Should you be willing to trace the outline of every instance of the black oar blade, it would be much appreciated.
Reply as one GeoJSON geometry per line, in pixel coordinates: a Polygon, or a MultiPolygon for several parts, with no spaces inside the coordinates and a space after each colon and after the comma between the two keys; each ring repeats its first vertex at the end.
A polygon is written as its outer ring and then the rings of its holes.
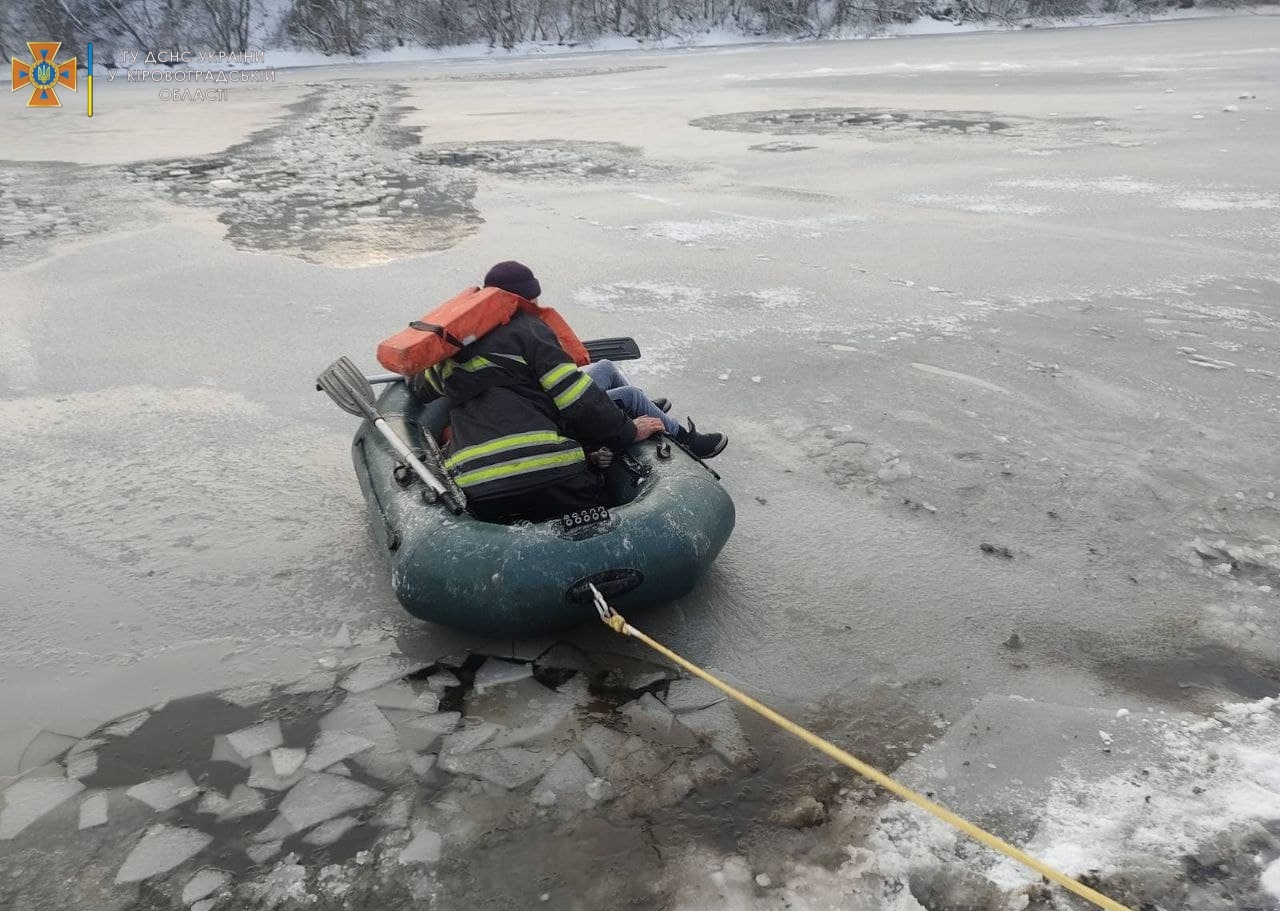
{"type": "Polygon", "coordinates": [[[374,409],[375,397],[371,384],[349,358],[344,356],[336,361],[317,377],[317,387],[328,395],[332,401],[345,411],[359,417],[366,418],[375,413],[374,409]]]}
{"type": "Polygon", "coordinates": [[[613,337],[608,338],[588,340],[583,343],[592,362],[607,359],[615,361],[638,359],[642,357],[638,345],[632,337],[613,337]]]}

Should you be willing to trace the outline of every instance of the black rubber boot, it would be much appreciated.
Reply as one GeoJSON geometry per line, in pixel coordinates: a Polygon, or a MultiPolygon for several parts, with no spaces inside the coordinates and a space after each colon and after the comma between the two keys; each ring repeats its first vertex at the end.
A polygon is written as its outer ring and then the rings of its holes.
{"type": "Polygon", "coordinates": [[[661,397],[652,400],[654,405],[663,413],[667,413],[670,411],[671,405],[670,401],[666,397],[661,397]]]}
{"type": "Polygon", "coordinates": [[[721,453],[727,445],[728,441],[727,435],[719,433],[700,433],[696,430],[696,426],[691,418],[687,418],[689,429],[681,428],[676,437],[677,442],[684,446],[696,457],[704,460],[712,458],[721,453]]]}

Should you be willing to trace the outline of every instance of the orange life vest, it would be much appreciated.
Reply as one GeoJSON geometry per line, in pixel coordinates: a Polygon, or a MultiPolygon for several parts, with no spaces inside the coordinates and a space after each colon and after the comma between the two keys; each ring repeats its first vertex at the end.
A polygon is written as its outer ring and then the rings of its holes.
{"type": "Polygon", "coordinates": [[[578,366],[586,365],[590,359],[585,346],[567,323],[554,309],[539,306],[515,294],[493,287],[467,289],[444,303],[405,329],[381,342],[377,350],[377,359],[384,368],[406,376],[417,374],[455,354],[464,347],[496,328],[507,323],[519,312],[529,313],[541,320],[554,332],[562,346],[578,366]]]}

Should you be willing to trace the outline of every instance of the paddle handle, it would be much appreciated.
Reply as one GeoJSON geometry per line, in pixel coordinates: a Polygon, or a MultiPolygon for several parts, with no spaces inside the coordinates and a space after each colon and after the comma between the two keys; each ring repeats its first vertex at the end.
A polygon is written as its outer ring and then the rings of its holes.
{"type": "MultiPolygon", "coordinates": [[[[374,425],[405,462],[411,467],[423,482],[447,502],[455,506],[454,499],[442,484],[387,424],[383,418],[377,416],[374,420],[374,425]]],[[[455,512],[461,511],[455,508],[455,512]]]]}

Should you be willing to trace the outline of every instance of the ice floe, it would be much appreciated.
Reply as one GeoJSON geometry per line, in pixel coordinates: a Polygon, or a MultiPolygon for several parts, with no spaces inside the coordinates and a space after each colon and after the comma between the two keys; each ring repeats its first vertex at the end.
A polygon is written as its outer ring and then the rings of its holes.
{"type": "Polygon", "coordinates": [[[186,770],[164,775],[132,787],[125,791],[126,795],[142,802],[160,812],[166,811],[196,797],[199,793],[199,789],[186,770]]]}
{"type": "Polygon", "coordinates": [[[299,831],[326,820],[375,803],[383,797],[382,792],[347,778],[321,773],[310,773],[291,789],[279,806],[281,815],[299,831]]]}
{"type": "Polygon", "coordinates": [[[169,871],[195,856],[212,841],[212,836],[189,828],[181,828],[158,824],[150,828],[125,859],[115,878],[117,885],[138,882],[169,871]]]}

